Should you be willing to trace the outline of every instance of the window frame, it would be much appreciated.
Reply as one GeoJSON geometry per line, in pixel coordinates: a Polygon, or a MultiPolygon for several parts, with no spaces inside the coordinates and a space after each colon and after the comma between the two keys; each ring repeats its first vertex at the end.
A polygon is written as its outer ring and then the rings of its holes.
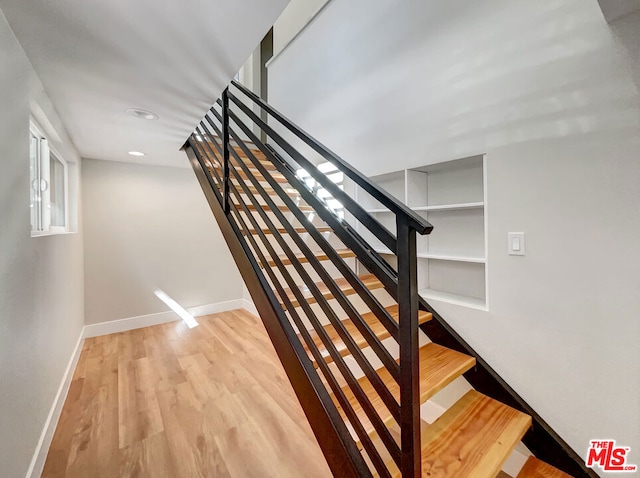
{"type": "Polygon", "coordinates": [[[48,137],[32,118],[29,125],[29,148],[33,136],[37,140],[36,157],[36,177],[31,176],[31,148],[30,150],[30,202],[32,191],[35,191],[34,182],[38,180],[40,187],[35,196],[35,201],[30,203],[30,206],[39,205],[36,215],[36,224],[31,223],[31,237],[36,237],[60,234],[65,234],[71,232],[70,224],[69,183],[69,167],[68,163],[55,147],[51,145],[48,137]],[[64,202],[64,226],[52,225],[51,197],[51,161],[57,161],[62,165],[63,175],[63,188],[62,195],[64,202]],[[42,184],[46,181],[46,187],[42,184]]]}

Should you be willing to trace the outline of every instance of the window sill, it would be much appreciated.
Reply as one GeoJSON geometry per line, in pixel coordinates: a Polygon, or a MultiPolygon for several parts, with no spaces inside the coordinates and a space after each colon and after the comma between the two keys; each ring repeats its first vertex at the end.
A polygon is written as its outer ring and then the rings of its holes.
{"type": "Polygon", "coordinates": [[[41,237],[51,236],[62,235],[68,235],[75,234],[78,232],[76,231],[33,231],[31,232],[31,236],[32,238],[41,237]]]}

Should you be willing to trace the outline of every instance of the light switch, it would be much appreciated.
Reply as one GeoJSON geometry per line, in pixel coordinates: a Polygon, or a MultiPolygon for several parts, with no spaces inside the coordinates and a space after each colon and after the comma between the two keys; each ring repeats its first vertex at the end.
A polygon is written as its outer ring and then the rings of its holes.
{"type": "Polygon", "coordinates": [[[525,250],[524,233],[519,232],[517,233],[508,233],[508,251],[509,255],[525,255],[525,250]]]}

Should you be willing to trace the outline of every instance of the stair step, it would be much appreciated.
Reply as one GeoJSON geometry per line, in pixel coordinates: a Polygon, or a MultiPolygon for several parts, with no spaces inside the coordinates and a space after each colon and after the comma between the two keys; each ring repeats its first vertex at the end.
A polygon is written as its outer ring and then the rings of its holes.
{"type": "MultiPolygon", "coordinates": [[[[314,211],[313,207],[306,205],[299,205],[298,207],[301,211],[306,212],[312,212],[314,211]]],[[[246,204],[247,209],[250,211],[257,211],[257,208],[252,204],[246,204]]],[[[284,205],[280,205],[282,206],[278,206],[279,210],[286,213],[291,211],[284,205]]],[[[271,211],[271,208],[267,205],[259,205],[263,211],[271,211]]],[[[240,205],[234,203],[240,212],[242,209],[240,205]]]]}
{"type": "MultiPolygon", "coordinates": [[[[234,179],[238,176],[244,180],[249,180],[249,177],[239,166],[235,166],[235,174],[231,172],[230,173],[231,178],[234,179]]],[[[266,182],[266,180],[262,174],[256,169],[252,167],[248,167],[251,173],[259,182],[266,182]]],[[[276,182],[281,183],[288,183],[288,180],[281,174],[273,171],[270,175],[276,182]]],[[[223,169],[217,162],[213,162],[213,167],[221,176],[223,169]]],[[[235,164],[232,160],[232,164],[236,165],[235,164]]]]}
{"type": "Polygon", "coordinates": [[[433,478],[491,478],[498,474],[504,462],[531,425],[531,417],[472,389],[422,432],[422,476],[433,478]]]}
{"type": "MultiPolygon", "coordinates": [[[[373,312],[362,314],[362,319],[367,323],[371,330],[379,340],[383,340],[391,336],[387,329],[377,318],[373,312]]],[[[346,356],[350,354],[349,350],[340,337],[334,326],[330,324],[323,327],[341,356],[346,356]]],[[[358,329],[351,319],[348,318],[341,321],[348,333],[354,340],[356,344],[359,348],[365,348],[368,344],[364,337],[360,333],[358,329]]],[[[315,330],[310,330],[309,332],[316,346],[328,364],[334,360],[329,354],[321,339],[315,330]]],[[[424,311],[419,311],[419,324],[422,324],[432,319],[432,314],[424,311]]],[[[398,321],[398,306],[394,305],[386,308],[387,311],[392,318],[398,321]]],[[[299,335],[306,350],[309,352],[308,348],[305,343],[299,335]]],[[[313,363],[317,368],[317,364],[312,356],[313,363]]]]}
{"type": "MultiPolygon", "coordinates": [[[[336,251],[340,257],[345,258],[349,258],[357,256],[352,250],[348,249],[337,249],[336,251]]],[[[321,252],[317,252],[315,256],[319,261],[325,261],[329,260],[327,254],[321,252]]],[[[309,262],[308,258],[302,254],[296,254],[296,257],[300,263],[305,263],[309,262]]],[[[285,255],[280,255],[279,258],[285,265],[289,265],[293,262],[285,255]]],[[[271,259],[268,262],[269,266],[274,267],[276,264],[275,260],[271,259]]]]}
{"type": "MultiPolygon", "coordinates": [[[[327,232],[331,232],[334,230],[330,227],[316,227],[315,229],[319,232],[323,233],[327,232]]],[[[307,229],[304,227],[294,227],[295,231],[300,234],[307,233],[307,229]]],[[[287,230],[283,226],[276,229],[281,234],[288,234],[287,230]]],[[[271,230],[267,228],[263,228],[259,230],[264,234],[272,234],[271,230]]],[[[258,234],[256,229],[249,229],[249,233],[252,235],[258,234]]]]}
{"type": "MultiPolygon", "coordinates": [[[[383,287],[383,284],[376,278],[374,274],[366,274],[358,276],[361,282],[370,290],[378,289],[383,287]]],[[[334,280],[337,285],[340,289],[346,295],[354,294],[356,292],[346,279],[342,278],[339,278],[334,280]]],[[[330,300],[334,297],[324,282],[318,282],[316,285],[325,299],[330,300]]],[[[306,286],[301,286],[302,293],[307,302],[311,304],[317,302],[306,286]]],[[[299,307],[300,304],[295,297],[294,293],[289,289],[284,289],[285,293],[292,303],[294,307],[299,307]]]]}
{"type": "MultiPolygon", "coordinates": [[[[286,194],[290,197],[298,196],[299,195],[297,190],[293,188],[287,187],[282,188],[286,194]]],[[[267,195],[271,196],[278,197],[278,195],[272,187],[264,185],[266,186],[262,186],[267,195]]],[[[257,188],[252,185],[247,185],[247,187],[252,194],[257,195],[261,195],[257,188]]],[[[241,194],[245,194],[244,189],[240,186],[236,180],[232,180],[237,189],[241,194]]]]}
{"type": "MultiPolygon", "coordinates": [[[[429,343],[419,348],[420,388],[420,403],[425,402],[443,388],[475,365],[475,358],[434,343],[429,343]]],[[[386,407],[367,378],[362,376],[357,382],[368,397],[383,422],[388,425],[394,422],[393,416],[386,407]]],[[[371,435],[376,431],[348,385],[342,388],[345,395],[361,422],[366,432],[371,435]]],[[[400,393],[399,386],[386,368],[381,368],[376,372],[394,397],[399,401],[400,393]]],[[[344,414],[339,406],[340,412],[344,414]]]]}
{"type": "MultiPolygon", "coordinates": [[[[266,157],[261,151],[253,149],[249,149],[249,150],[259,162],[264,167],[269,170],[277,170],[276,166],[269,160],[266,157]]],[[[238,147],[234,147],[237,154],[242,158],[248,159],[249,161],[253,161],[238,147]]],[[[231,157],[232,160],[235,161],[235,158],[231,157]]]]}
{"type": "MultiPolygon", "coordinates": [[[[271,170],[275,170],[276,168],[274,164],[266,158],[266,157],[260,150],[249,148],[249,150],[262,165],[266,168],[271,170]]],[[[241,148],[237,146],[233,146],[233,148],[239,157],[243,158],[248,158],[247,156],[241,148]]],[[[219,155],[218,150],[215,148],[214,143],[209,141],[209,146],[211,150],[215,152],[216,156],[219,155]]],[[[208,157],[212,157],[211,153],[205,148],[208,157]]],[[[222,148],[221,142],[216,143],[221,150],[222,148]]],[[[230,159],[234,160],[232,155],[230,159]]],[[[215,157],[216,161],[219,158],[215,157]]]]}
{"type": "Polygon", "coordinates": [[[530,456],[516,478],[571,478],[571,476],[552,466],[532,456],[530,456]]]}

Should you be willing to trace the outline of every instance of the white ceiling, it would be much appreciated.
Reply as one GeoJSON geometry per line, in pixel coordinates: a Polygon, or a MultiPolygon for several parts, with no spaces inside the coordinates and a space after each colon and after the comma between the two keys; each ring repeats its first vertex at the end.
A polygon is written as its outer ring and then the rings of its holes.
{"type": "Polygon", "coordinates": [[[176,166],[186,164],[185,155],[179,149],[206,111],[255,48],[287,4],[287,0],[0,0],[0,7],[34,67],[76,147],[82,157],[123,161],[133,160],[126,152],[133,150],[148,153],[142,162],[153,164],[176,166]],[[154,111],[161,118],[156,121],[144,121],[127,115],[124,110],[134,107],[154,111]]]}

